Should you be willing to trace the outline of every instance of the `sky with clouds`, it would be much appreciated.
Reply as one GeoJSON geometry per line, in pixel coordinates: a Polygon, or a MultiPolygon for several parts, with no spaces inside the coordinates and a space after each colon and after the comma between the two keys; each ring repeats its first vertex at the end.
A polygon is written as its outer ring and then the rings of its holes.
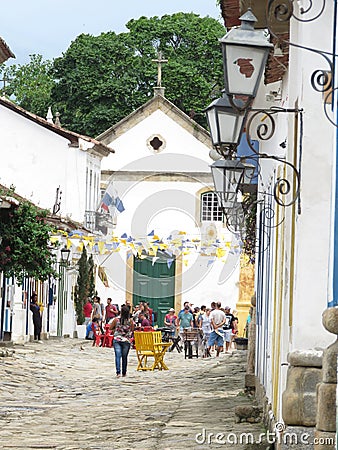
{"type": "Polygon", "coordinates": [[[17,58],[10,60],[14,64],[24,64],[29,62],[29,54],[41,54],[44,59],[51,59],[60,56],[66,51],[70,44],[79,34],[84,33],[98,35],[103,32],[112,31],[118,33],[126,31],[125,25],[130,19],[142,16],[150,17],[179,12],[194,12],[202,17],[209,16],[222,21],[220,17],[220,10],[216,0],[172,0],[168,2],[161,0],[130,0],[126,1],[116,0],[12,0],[1,3],[0,34],[17,58]]]}

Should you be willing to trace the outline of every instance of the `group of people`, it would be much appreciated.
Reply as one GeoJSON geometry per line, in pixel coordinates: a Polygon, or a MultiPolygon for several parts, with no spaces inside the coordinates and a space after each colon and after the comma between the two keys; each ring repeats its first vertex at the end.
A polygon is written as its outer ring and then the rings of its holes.
{"type": "Polygon", "coordinates": [[[209,355],[212,348],[216,347],[216,357],[224,350],[224,341],[225,343],[225,351],[228,352],[234,339],[238,332],[238,319],[235,314],[231,313],[231,308],[228,306],[222,309],[221,302],[212,302],[210,307],[203,306],[199,307],[194,307],[190,302],[185,302],[181,311],[176,316],[174,308],[170,309],[164,320],[164,325],[170,328],[173,336],[178,329],[182,335],[185,329],[199,328],[203,333],[204,340],[205,341],[209,355]]]}
{"type": "Polygon", "coordinates": [[[119,315],[119,309],[118,305],[113,304],[111,298],[107,298],[107,303],[105,307],[99,296],[94,296],[92,301],[89,297],[83,308],[84,315],[85,319],[85,324],[88,325],[94,318],[100,325],[100,326],[104,323],[108,324],[110,321],[119,315]]]}
{"type": "MultiPolygon", "coordinates": [[[[102,304],[99,297],[95,296],[92,302],[89,298],[85,305],[84,310],[88,331],[92,330],[91,323],[95,321],[95,326],[100,327],[104,324],[109,324],[110,331],[114,336],[113,344],[115,355],[116,377],[126,377],[128,354],[132,343],[134,330],[153,326],[156,320],[154,312],[146,301],[132,307],[128,301],[119,309],[118,305],[112,304],[112,299],[108,297],[106,307],[102,304]]],[[[170,308],[164,319],[164,326],[170,329],[171,335],[174,336],[178,333],[184,334],[184,330],[196,328],[201,330],[210,356],[210,351],[215,349],[217,357],[224,349],[224,341],[226,353],[230,350],[231,344],[238,331],[238,318],[230,312],[230,307],[222,307],[220,302],[212,302],[210,306],[193,307],[191,303],[185,302],[182,308],[176,316],[174,308],[170,308]]]]}

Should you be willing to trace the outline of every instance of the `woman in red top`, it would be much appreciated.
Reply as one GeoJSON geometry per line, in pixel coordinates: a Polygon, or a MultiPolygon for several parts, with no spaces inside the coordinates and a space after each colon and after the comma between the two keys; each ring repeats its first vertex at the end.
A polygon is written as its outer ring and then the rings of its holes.
{"type": "Polygon", "coordinates": [[[174,308],[170,308],[169,311],[169,313],[165,316],[164,323],[165,326],[171,329],[171,336],[174,336],[176,331],[177,323],[177,315],[176,317],[174,308]]]}

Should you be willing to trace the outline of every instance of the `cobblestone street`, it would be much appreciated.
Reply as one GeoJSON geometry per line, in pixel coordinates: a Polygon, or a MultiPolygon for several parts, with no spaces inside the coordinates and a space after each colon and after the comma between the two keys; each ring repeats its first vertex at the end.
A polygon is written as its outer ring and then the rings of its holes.
{"type": "Polygon", "coordinates": [[[35,449],[80,450],[88,449],[107,450],[120,449],[167,450],[219,448],[243,449],[250,448],[264,448],[244,445],[214,443],[213,437],[218,433],[239,435],[244,432],[258,434],[264,431],[261,424],[235,423],[234,406],[250,404],[251,400],[243,393],[246,352],[235,351],[231,354],[222,354],[220,358],[196,359],[184,359],[184,354],[167,353],[165,359],[170,371],[137,372],[135,350],[130,352],[127,378],[115,378],[113,349],[92,347],[92,342],[74,339],[52,340],[41,343],[31,343],[15,347],[13,357],[0,357],[0,372],[1,376],[0,399],[1,449],[35,449]],[[209,435],[209,445],[205,435],[209,435]]]}

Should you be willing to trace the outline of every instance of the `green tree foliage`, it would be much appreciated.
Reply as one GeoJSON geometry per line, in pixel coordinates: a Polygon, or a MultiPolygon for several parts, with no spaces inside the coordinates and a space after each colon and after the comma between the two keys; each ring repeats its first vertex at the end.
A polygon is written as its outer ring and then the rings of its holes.
{"type": "Polygon", "coordinates": [[[96,136],[129,114],[150,99],[153,95],[153,88],[157,82],[157,65],[152,60],[156,58],[159,50],[167,61],[162,70],[162,85],[166,88],[165,96],[204,127],[206,124],[203,110],[215,96],[219,96],[223,85],[222,57],[218,39],[224,35],[224,27],[215,19],[191,13],[178,13],[159,17],[132,19],[126,25],[128,32],[117,34],[112,31],[95,36],[84,34],[79,35],[61,57],[51,61],[43,61],[42,55],[31,55],[31,62],[25,65],[14,65],[0,70],[7,79],[6,95],[11,97],[18,105],[44,118],[50,105],[53,109],[53,113],[60,111],[62,126],[71,130],[92,136],[96,136]]]}
{"type": "Polygon", "coordinates": [[[93,257],[91,254],[88,260],[88,272],[89,270],[88,277],[88,296],[90,297],[94,297],[92,296],[97,295],[97,292],[95,290],[95,281],[94,262],[93,257]]]}
{"type": "Polygon", "coordinates": [[[117,35],[113,32],[103,33],[98,36],[83,34],[76,38],[62,57],[55,59],[53,72],[56,82],[52,92],[52,97],[61,115],[62,124],[72,130],[91,135],[97,135],[123,118],[152,97],[157,80],[157,66],[152,60],[157,58],[157,52],[161,51],[168,62],[163,69],[162,83],[166,88],[165,94],[167,98],[201,124],[205,125],[203,110],[210,102],[215,92],[223,83],[222,58],[218,40],[224,33],[224,28],[214,18],[201,18],[195,14],[178,13],[176,14],[149,18],[143,17],[127,22],[129,32],[117,35]]]}
{"type": "Polygon", "coordinates": [[[75,293],[75,307],[77,318],[77,324],[83,324],[85,319],[84,314],[83,308],[86,301],[88,297],[89,285],[89,267],[87,257],[87,252],[85,247],[84,247],[80,258],[78,262],[78,275],[76,288],[75,293]]]}
{"type": "Polygon", "coordinates": [[[0,271],[3,271],[6,277],[10,277],[14,276],[20,286],[24,277],[26,276],[43,281],[47,279],[49,275],[56,275],[54,268],[54,258],[50,251],[48,246],[50,233],[53,231],[53,227],[46,222],[47,211],[41,210],[28,202],[22,202],[17,208],[6,210],[2,210],[0,221],[0,235],[2,239],[0,246],[0,271]]]}
{"type": "Polygon", "coordinates": [[[30,63],[23,65],[12,65],[8,67],[2,65],[1,70],[2,78],[6,80],[5,86],[1,90],[1,95],[5,95],[12,98],[15,102],[23,108],[39,116],[45,117],[49,106],[52,106],[51,101],[51,92],[55,82],[50,71],[54,62],[48,60],[44,61],[41,55],[34,54],[30,56],[30,63]]]}

